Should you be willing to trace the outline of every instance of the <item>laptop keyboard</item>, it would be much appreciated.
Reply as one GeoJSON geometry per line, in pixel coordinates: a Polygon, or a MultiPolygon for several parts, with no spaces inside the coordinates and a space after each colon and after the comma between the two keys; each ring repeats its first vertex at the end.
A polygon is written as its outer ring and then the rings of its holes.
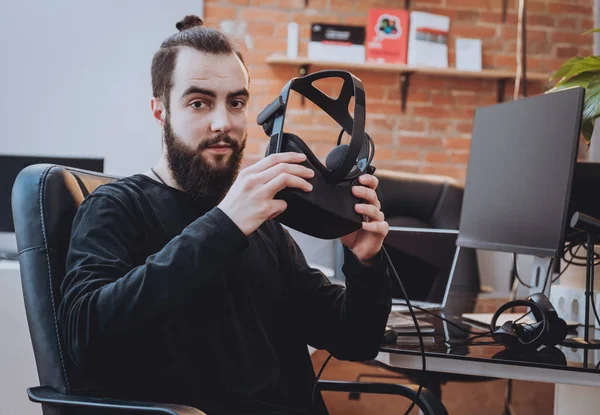
{"type": "MultiPolygon", "coordinates": [[[[388,317],[387,326],[391,328],[406,328],[415,327],[415,323],[410,315],[406,315],[399,311],[391,311],[388,317]]],[[[420,327],[425,326],[430,326],[430,323],[424,322],[418,319],[417,320],[420,327]]]]}

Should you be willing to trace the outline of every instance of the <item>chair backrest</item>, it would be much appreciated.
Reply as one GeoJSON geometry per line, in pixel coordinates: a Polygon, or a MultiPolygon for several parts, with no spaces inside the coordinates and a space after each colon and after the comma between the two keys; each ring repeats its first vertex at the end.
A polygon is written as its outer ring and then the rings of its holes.
{"type": "MultiPolygon", "coordinates": [[[[379,181],[377,192],[387,222],[392,226],[431,228],[444,229],[458,229],[460,220],[464,189],[457,181],[449,177],[434,175],[417,174],[379,169],[375,174],[379,181]]],[[[476,251],[469,248],[461,248],[461,252],[453,280],[451,288],[453,294],[446,305],[445,310],[450,313],[455,312],[459,313],[473,311],[477,294],[480,290],[480,282],[476,251]]]]}
{"type": "Polygon", "coordinates": [[[78,377],[76,368],[68,359],[62,342],[57,323],[57,311],[61,300],[60,287],[65,274],[66,256],[69,245],[72,223],[77,210],[84,198],[101,185],[119,178],[103,174],[61,166],[44,164],[36,164],[28,167],[21,171],[15,181],[12,192],[12,208],[18,249],[21,278],[27,318],[39,377],[41,385],[48,385],[65,394],[70,394],[75,390],[87,387],[78,377]]]}

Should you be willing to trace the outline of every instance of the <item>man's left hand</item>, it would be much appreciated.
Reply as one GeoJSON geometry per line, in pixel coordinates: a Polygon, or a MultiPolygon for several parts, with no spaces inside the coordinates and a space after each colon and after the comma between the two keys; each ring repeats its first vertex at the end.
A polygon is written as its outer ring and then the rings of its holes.
{"type": "Polygon", "coordinates": [[[384,214],[380,210],[381,204],[375,191],[378,185],[378,180],[374,175],[364,174],[359,177],[359,185],[353,186],[352,191],[354,196],[365,201],[365,203],[357,203],[355,206],[355,211],[363,216],[362,228],[352,233],[340,238],[341,243],[353,252],[363,264],[369,265],[370,261],[381,249],[384,239],[389,231],[389,225],[385,220],[384,214]]]}

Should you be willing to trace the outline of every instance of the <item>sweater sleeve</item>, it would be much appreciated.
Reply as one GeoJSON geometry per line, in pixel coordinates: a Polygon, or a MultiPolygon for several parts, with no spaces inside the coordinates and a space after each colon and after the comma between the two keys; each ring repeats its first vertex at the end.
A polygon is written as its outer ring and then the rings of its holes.
{"type": "Polygon", "coordinates": [[[192,299],[195,290],[218,279],[227,257],[248,245],[246,237],[236,225],[218,208],[213,209],[190,224],[158,252],[140,261],[137,249],[140,240],[143,236],[134,214],[118,198],[105,194],[97,195],[93,194],[85,200],[78,211],[73,224],[70,245],[67,256],[66,275],[61,287],[62,299],[59,309],[59,320],[65,345],[73,361],[81,367],[86,365],[86,360],[108,348],[107,344],[116,344],[130,333],[142,330],[152,330],[152,321],[158,316],[192,299]]]}
{"type": "Polygon", "coordinates": [[[346,286],[333,284],[319,271],[308,266],[304,256],[295,241],[286,231],[285,242],[292,280],[291,297],[300,317],[299,325],[304,334],[308,344],[319,349],[326,349],[337,358],[343,360],[363,361],[373,359],[378,353],[388,316],[391,309],[391,283],[387,267],[381,252],[375,257],[373,266],[364,267],[350,249],[344,247],[344,264],[342,269],[346,279],[346,286]]]}

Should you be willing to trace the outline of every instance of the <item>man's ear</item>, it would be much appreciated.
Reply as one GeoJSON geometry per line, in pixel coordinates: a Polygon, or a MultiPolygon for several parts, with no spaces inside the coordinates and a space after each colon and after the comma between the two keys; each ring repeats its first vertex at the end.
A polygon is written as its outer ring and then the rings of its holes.
{"type": "Polygon", "coordinates": [[[162,127],[164,127],[164,125],[166,114],[166,110],[163,103],[161,102],[159,98],[155,97],[153,97],[150,103],[153,116],[161,126],[162,127]]]}

